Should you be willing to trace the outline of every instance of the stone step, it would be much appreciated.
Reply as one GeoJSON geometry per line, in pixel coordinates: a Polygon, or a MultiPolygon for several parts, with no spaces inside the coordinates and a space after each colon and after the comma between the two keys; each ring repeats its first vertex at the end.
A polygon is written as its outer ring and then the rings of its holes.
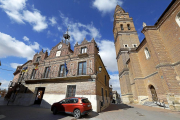
{"type": "Polygon", "coordinates": [[[169,109],[169,106],[166,104],[158,102],[154,102],[146,101],[143,105],[152,107],[156,107],[160,108],[169,109]]]}

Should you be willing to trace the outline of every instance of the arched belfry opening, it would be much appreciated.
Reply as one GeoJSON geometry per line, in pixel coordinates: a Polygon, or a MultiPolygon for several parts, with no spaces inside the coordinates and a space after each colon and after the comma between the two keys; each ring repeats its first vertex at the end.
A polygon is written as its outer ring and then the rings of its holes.
{"type": "Polygon", "coordinates": [[[158,99],[156,91],[154,86],[153,85],[149,85],[149,88],[151,92],[152,98],[153,101],[157,101],[158,99]]]}

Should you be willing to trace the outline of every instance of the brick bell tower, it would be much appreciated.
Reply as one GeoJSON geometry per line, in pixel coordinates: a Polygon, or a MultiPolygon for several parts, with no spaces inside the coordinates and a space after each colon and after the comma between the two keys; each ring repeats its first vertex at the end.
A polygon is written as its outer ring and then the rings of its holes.
{"type": "Polygon", "coordinates": [[[137,32],[135,29],[133,21],[133,19],[129,17],[129,13],[125,12],[118,4],[115,9],[114,16],[113,30],[115,47],[116,52],[116,56],[118,68],[119,74],[119,78],[121,90],[121,96],[123,103],[129,103],[133,102],[133,95],[137,94],[133,92],[136,92],[136,88],[131,87],[131,85],[134,83],[130,81],[129,76],[129,70],[127,65],[126,64],[127,60],[129,59],[129,55],[128,51],[131,49],[136,49],[136,47],[140,44],[137,32]]]}

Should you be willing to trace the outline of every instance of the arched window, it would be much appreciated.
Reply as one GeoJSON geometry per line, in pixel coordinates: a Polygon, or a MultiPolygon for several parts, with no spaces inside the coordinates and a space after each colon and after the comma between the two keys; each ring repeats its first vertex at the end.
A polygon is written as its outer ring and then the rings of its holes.
{"type": "Polygon", "coordinates": [[[127,24],[128,30],[131,30],[130,25],[131,24],[127,24]]]}
{"type": "Polygon", "coordinates": [[[180,28],[180,11],[176,16],[175,21],[176,19],[176,21],[180,28]]]}
{"type": "Polygon", "coordinates": [[[148,50],[148,48],[145,48],[144,50],[146,58],[147,59],[151,58],[150,57],[150,54],[148,50]]]}
{"type": "Polygon", "coordinates": [[[123,29],[124,31],[123,24],[120,25],[122,31],[123,29]]]}

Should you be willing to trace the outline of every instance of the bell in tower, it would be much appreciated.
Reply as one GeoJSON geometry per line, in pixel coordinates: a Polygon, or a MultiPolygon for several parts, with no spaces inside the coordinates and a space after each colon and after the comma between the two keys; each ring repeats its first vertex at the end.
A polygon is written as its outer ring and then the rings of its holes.
{"type": "Polygon", "coordinates": [[[65,44],[69,44],[70,36],[68,33],[68,27],[67,29],[67,33],[63,34],[63,36],[65,40],[64,39],[65,43],[65,44]]]}

